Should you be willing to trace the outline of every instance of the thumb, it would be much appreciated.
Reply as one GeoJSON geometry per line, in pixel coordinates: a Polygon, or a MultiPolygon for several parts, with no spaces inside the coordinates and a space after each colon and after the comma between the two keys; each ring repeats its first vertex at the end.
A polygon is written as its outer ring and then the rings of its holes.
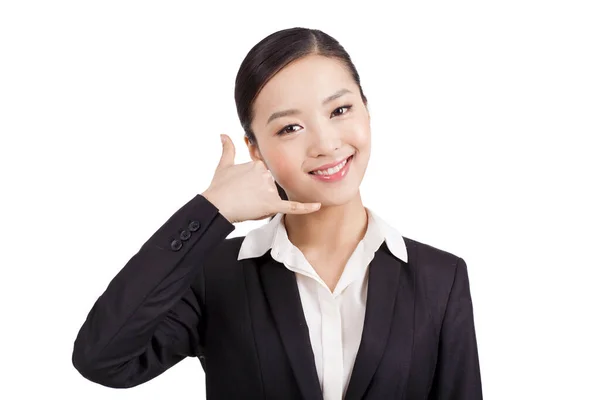
{"type": "Polygon", "coordinates": [[[235,157],[235,148],[233,143],[229,136],[225,134],[221,134],[221,139],[223,146],[223,150],[221,158],[217,167],[219,169],[234,165],[235,157]]]}

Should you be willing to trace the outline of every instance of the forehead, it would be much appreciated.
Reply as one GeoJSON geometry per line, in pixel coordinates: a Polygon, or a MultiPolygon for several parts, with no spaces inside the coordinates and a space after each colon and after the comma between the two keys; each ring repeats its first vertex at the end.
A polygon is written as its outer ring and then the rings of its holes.
{"type": "Polygon", "coordinates": [[[289,64],[270,79],[258,95],[254,103],[255,116],[259,123],[264,123],[271,112],[287,108],[319,107],[324,99],[340,89],[346,88],[356,93],[356,86],[348,70],[342,62],[336,59],[314,55],[309,55],[289,64]]]}

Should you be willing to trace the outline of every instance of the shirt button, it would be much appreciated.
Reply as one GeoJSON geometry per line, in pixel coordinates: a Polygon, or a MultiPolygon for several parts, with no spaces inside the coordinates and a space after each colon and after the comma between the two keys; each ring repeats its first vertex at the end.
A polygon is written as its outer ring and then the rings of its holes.
{"type": "Polygon", "coordinates": [[[181,249],[182,247],[182,242],[178,239],[176,239],[171,242],[171,248],[173,251],[177,251],[181,249]]]}

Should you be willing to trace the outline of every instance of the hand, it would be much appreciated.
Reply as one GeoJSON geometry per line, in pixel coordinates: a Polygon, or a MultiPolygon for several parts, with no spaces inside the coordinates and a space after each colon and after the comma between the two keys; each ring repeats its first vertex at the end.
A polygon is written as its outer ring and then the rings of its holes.
{"type": "Polygon", "coordinates": [[[272,174],[267,168],[263,161],[253,161],[238,165],[234,165],[235,147],[228,135],[222,135],[223,143],[223,153],[208,189],[201,194],[219,209],[220,213],[232,223],[250,220],[260,220],[280,212],[288,214],[304,214],[318,211],[322,203],[304,203],[282,200],[279,195],[272,174]]]}

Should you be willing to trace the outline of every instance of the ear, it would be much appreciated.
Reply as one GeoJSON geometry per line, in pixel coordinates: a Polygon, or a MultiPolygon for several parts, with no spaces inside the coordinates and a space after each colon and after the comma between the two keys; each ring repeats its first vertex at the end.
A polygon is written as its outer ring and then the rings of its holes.
{"type": "Polygon", "coordinates": [[[257,145],[250,142],[248,137],[246,136],[245,135],[244,140],[247,146],[249,153],[250,156],[253,161],[263,160],[262,156],[259,149],[257,145]]]}

